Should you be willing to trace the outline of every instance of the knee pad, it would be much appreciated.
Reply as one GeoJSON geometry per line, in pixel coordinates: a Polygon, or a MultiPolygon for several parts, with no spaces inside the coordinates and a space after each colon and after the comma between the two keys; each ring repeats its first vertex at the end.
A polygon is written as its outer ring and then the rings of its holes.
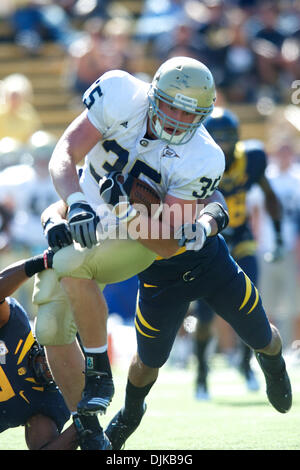
{"type": "Polygon", "coordinates": [[[39,343],[43,345],[62,345],[71,343],[74,341],[77,331],[70,303],[57,278],[56,273],[52,270],[46,270],[36,275],[33,296],[33,304],[37,305],[37,316],[35,326],[35,334],[39,343]]]}

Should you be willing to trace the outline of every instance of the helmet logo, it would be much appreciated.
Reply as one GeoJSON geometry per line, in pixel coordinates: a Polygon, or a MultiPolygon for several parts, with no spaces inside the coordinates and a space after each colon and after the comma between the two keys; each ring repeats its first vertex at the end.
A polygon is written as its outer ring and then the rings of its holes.
{"type": "Polygon", "coordinates": [[[188,97],[180,93],[177,93],[175,96],[173,103],[174,105],[180,108],[184,108],[185,111],[190,112],[195,112],[198,103],[196,99],[188,97]]]}

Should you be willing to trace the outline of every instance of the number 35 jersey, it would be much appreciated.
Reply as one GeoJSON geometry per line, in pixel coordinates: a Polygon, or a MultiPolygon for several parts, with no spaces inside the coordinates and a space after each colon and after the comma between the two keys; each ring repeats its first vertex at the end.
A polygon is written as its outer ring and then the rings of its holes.
{"type": "Polygon", "coordinates": [[[236,144],[234,154],[234,160],[231,166],[224,174],[219,186],[219,188],[225,197],[229,213],[229,226],[221,233],[224,236],[233,256],[238,259],[244,256],[254,254],[256,246],[248,221],[247,204],[246,197],[247,193],[253,185],[258,183],[260,179],[264,176],[267,160],[266,154],[261,142],[254,140],[240,141],[236,144]]]}
{"type": "Polygon", "coordinates": [[[97,206],[102,202],[99,195],[98,182],[100,178],[111,171],[119,171],[125,173],[129,173],[146,181],[155,189],[163,201],[167,193],[178,198],[188,200],[209,197],[217,187],[224,171],[225,161],[223,153],[202,125],[192,139],[186,145],[168,145],[164,142],[147,138],[148,99],[147,95],[150,85],[123,71],[111,71],[100,77],[84,94],[83,101],[87,109],[87,116],[91,123],[101,132],[103,139],[87,154],[81,178],[81,186],[90,203],[97,206]]]}

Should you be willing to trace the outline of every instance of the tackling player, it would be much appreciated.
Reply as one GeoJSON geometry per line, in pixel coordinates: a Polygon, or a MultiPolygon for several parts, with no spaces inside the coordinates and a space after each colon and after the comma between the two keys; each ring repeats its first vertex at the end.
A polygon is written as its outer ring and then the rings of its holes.
{"type": "Polygon", "coordinates": [[[64,426],[70,417],[69,411],[60,392],[53,381],[51,374],[48,368],[43,348],[38,344],[33,335],[27,314],[23,308],[11,295],[16,290],[34,274],[46,269],[48,263],[51,267],[52,253],[49,251],[44,254],[9,266],[0,273],[0,434],[8,429],[21,426],[25,426],[25,438],[29,450],[72,450],[77,448],[78,444],[77,434],[73,425],[61,433],[64,426]]]}
{"type": "MultiPolygon", "coordinates": [[[[239,122],[237,117],[231,110],[216,107],[212,113],[205,122],[205,127],[224,152],[226,162],[225,171],[219,186],[220,190],[225,197],[229,213],[229,223],[227,228],[222,232],[232,256],[254,284],[257,285],[258,269],[256,255],[256,242],[253,236],[248,217],[246,196],[248,192],[255,184],[259,185],[265,196],[265,202],[267,210],[272,219],[276,235],[276,248],[274,254],[276,259],[280,254],[282,244],[281,231],[281,204],[278,199],[265,176],[265,170],[267,162],[267,158],[262,142],[255,140],[249,140],[243,141],[239,140],[239,122]]],[[[193,312],[199,319],[196,332],[196,357],[198,361],[198,369],[196,385],[196,398],[205,399],[209,398],[207,383],[208,366],[207,361],[207,349],[212,333],[212,324],[214,313],[206,303],[201,300],[197,300],[193,312]]],[[[253,371],[250,365],[251,351],[243,342],[240,346],[241,357],[239,367],[246,380],[247,387],[251,390],[256,390],[259,386],[253,371]]]]}

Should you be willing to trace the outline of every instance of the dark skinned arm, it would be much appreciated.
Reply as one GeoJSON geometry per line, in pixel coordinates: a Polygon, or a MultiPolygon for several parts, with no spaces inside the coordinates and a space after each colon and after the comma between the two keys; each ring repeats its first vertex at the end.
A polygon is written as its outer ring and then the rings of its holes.
{"type": "Polygon", "coordinates": [[[269,214],[272,220],[275,233],[276,245],[275,250],[271,253],[266,253],[265,260],[269,262],[273,262],[278,260],[282,258],[282,239],[281,228],[282,210],[282,206],[278,198],[272,188],[269,182],[264,175],[259,182],[259,185],[263,192],[265,197],[265,205],[267,213],[269,214]]]}
{"type": "Polygon", "coordinates": [[[78,446],[78,439],[74,424],[70,425],[66,430],[59,434],[55,423],[50,417],[39,414],[30,418],[26,424],[25,431],[25,439],[29,450],[76,450],[78,446]]]}

